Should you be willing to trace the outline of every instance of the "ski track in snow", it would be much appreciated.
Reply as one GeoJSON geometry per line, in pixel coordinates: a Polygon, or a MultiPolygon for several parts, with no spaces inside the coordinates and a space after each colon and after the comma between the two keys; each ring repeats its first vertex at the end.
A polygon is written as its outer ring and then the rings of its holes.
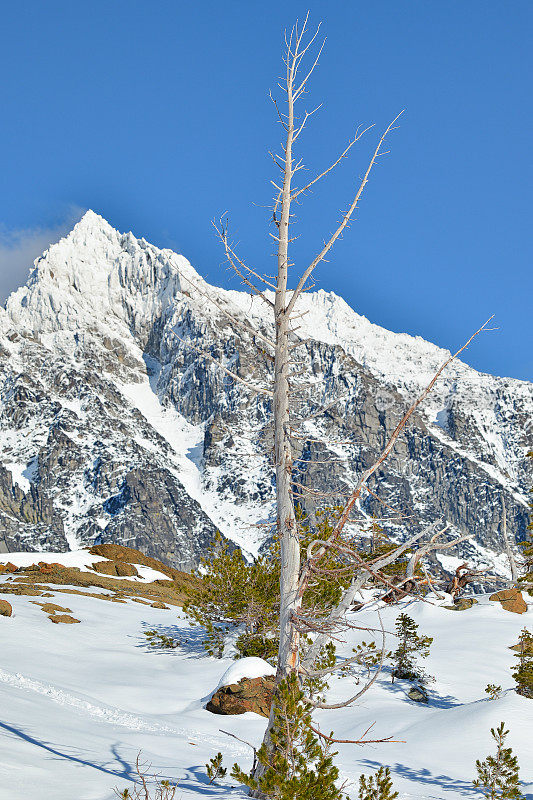
{"type": "Polygon", "coordinates": [[[184,736],[191,736],[185,729],[150,723],[134,715],[120,711],[119,709],[104,705],[97,705],[65,691],[51,684],[44,684],[18,673],[14,674],[0,668],[0,681],[12,687],[40,694],[50,699],[53,703],[74,708],[110,724],[121,726],[131,730],[167,733],[184,736]]]}

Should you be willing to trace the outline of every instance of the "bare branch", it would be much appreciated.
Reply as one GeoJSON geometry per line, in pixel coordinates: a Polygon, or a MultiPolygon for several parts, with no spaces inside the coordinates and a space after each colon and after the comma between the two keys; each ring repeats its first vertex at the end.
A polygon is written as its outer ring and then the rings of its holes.
{"type": "Polygon", "coordinates": [[[394,740],[391,736],[379,739],[369,739],[365,738],[367,734],[376,723],[372,723],[358,740],[341,739],[326,735],[317,728],[312,725],[310,727],[319,737],[331,743],[342,744],[354,744],[361,745],[379,743],[405,743],[405,740],[394,740]]]}
{"type": "Polygon", "coordinates": [[[372,677],[356,694],[344,701],[335,704],[331,704],[316,702],[309,699],[309,701],[315,708],[326,709],[336,709],[346,707],[352,704],[370,689],[377,679],[382,669],[386,653],[385,642],[386,644],[386,636],[381,616],[378,610],[378,617],[380,622],[382,635],[382,646],[380,656],[380,660],[372,677]]]}
{"type": "Polygon", "coordinates": [[[343,231],[347,225],[355,210],[365,187],[368,181],[370,173],[380,152],[383,142],[390,131],[403,112],[402,110],[388,126],[382,135],[371,159],[365,174],[361,182],[358,190],[348,210],[334,233],[319,253],[307,268],[302,275],[287,307],[286,313],[290,314],[308,279],[318,264],[322,261],[343,231]]]}
{"type": "Polygon", "coordinates": [[[265,296],[263,292],[252,283],[241,270],[242,269],[253,275],[261,280],[267,285],[273,286],[269,282],[251,269],[238,257],[233,249],[229,244],[227,237],[227,228],[222,227],[220,230],[213,220],[213,225],[225,249],[226,258],[236,273],[242,279],[243,283],[251,289],[253,293],[258,295],[270,307],[274,306],[273,302],[265,296]],[[241,268],[240,270],[237,266],[237,262],[241,268]]]}
{"type": "Polygon", "coordinates": [[[364,472],[345,507],[332,535],[336,536],[340,534],[349,517],[351,510],[360,496],[362,490],[368,480],[386,459],[392,450],[400,434],[415,411],[430,393],[437,380],[449,364],[457,358],[468,346],[487,326],[494,316],[493,314],[467,341],[464,345],[460,348],[442,364],[426,387],[410,407],[398,424],[382,452],[373,465],[364,472]]]}
{"type": "Polygon", "coordinates": [[[292,194],[291,200],[295,200],[300,195],[308,190],[316,183],[336,167],[346,156],[354,144],[369,130],[375,126],[371,125],[364,129],[361,133],[357,133],[354,139],[350,141],[348,145],[335,162],[334,162],[325,170],[306,185],[292,194]]]}
{"type": "Polygon", "coordinates": [[[233,315],[209,293],[203,290],[195,283],[183,273],[180,273],[180,279],[185,280],[196,291],[214,305],[235,324],[253,335],[254,337],[259,339],[272,348],[276,345],[274,342],[261,334],[257,329],[253,328],[233,315]]]}

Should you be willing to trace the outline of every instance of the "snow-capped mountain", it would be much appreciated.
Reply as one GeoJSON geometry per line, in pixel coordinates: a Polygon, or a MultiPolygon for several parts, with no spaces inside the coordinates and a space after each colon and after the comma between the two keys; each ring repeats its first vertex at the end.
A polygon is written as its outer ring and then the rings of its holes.
{"type": "MultiPolygon", "coordinates": [[[[270,403],[268,396],[247,390],[216,365],[217,360],[252,384],[268,387],[272,364],[258,335],[270,335],[272,326],[261,300],[243,292],[224,290],[207,284],[184,257],[113,229],[105,220],[90,210],[67,236],[38,258],[26,284],[10,296],[0,314],[0,549],[72,549],[96,540],[126,543],[186,569],[194,567],[217,530],[249,552],[255,553],[270,533],[273,503],[270,403]],[[250,330],[243,333],[236,321],[245,319],[250,330]]],[[[437,517],[451,522],[452,530],[476,535],[466,552],[479,556],[502,551],[500,525],[504,498],[511,533],[519,540],[527,525],[529,485],[533,483],[526,454],[531,445],[533,386],[527,382],[481,374],[458,360],[453,363],[370,486],[388,506],[368,495],[361,510],[365,515],[394,518],[384,525],[399,535],[437,517]]],[[[296,481],[318,492],[317,502],[331,504],[349,491],[360,472],[377,453],[407,407],[447,356],[447,352],[417,337],[392,333],[370,323],[334,294],[320,291],[301,297],[298,357],[305,374],[294,378],[296,481]]]]}

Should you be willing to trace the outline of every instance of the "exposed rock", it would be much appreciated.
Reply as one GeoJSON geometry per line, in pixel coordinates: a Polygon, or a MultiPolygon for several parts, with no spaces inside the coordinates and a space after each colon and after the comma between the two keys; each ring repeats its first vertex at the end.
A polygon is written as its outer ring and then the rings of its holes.
{"type": "Polygon", "coordinates": [[[163,602],[168,604],[182,606],[188,595],[188,588],[196,584],[197,580],[194,576],[176,571],[174,580],[158,580],[150,582],[132,581],[127,579],[101,575],[93,572],[86,572],[74,567],[65,567],[61,565],[52,565],[54,569],[43,572],[39,564],[17,570],[13,583],[0,583],[0,593],[41,595],[45,584],[70,587],[77,586],[86,588],[94,586],[113,591],[117,597],[141,596],[152,602],[163,602]]]}
{"type": "Polygon", "coordinates": [[[0,598],[0,616],[3,616],[8,617],[12,616],[12,608],[11,604],[7,601],[3,599],[0,598]]]}
{"type": "Polygon", "coordinates": [[[428,701],[428,695],[423,687],[411,687],[408,692],[408,697],[412,700],[416,702],[427,703],[428,701]]]}
{"type": "Polygon", "coordinates": [[[150,604],[152,608],[155,608],[168,610],[168,606],[167,606],[163,603],[159,601],[157,601],[155,602],[150,604]]]}
{"type": "Polygon", "coordinates": [[[521,591],[515,588],[502,590],[493,594],[489,598],[490,601],[499,601],[503,609],[510,612],[521,614],[527,612],[527,605],[523,598],[521,591]]]}
{"type": "Polygon", "coordinates": [[[110,543],[101,544],[95,545],[88,550],[91,554],[100,556],[111,560],[124,562],[131,564],[137,564],[149,567],[167,576],[171,579],[177,578],[179,581],[183,576],[183,572],[172,567],[158,559],[149,556],[136,549],[121,545],[110,543]]]}
{"type": "Polygon", "coordinates": [[[80,623],[80,620],[77,619],[68,614],[55,614],[48,617],[50,621],[56,624],[71,624],[80,623]]]}
{"type": "Polygon", "coordinates": [[[58,612],[69,614],[72,613],[71,608],[62,607],[53,603],[42,603],[38,601],[30,601],[40,606],[43,611],[47,614],[54,614],[58,612]]]}
{"type": "Polygon", "coordinates": [[[134,565],[118,561],[109,561],[102,561],[93,563],[92,567],[96,572],[107,575],[122,577],[127,577],[138,576],[138,572],[134,565]]]}
{"type": "Polygon", "coordinates": [[[206,705],[206,709],[212,713],[223,715],[234,715],[241,714],[251,711],[265,717],[269,716],[275,684],[274,677],[267,676],[258,678],[243,678],[237,684],[233,684],[219,688],[206,705]]]}
{"type": "Polygon", "coordinates": [[[143,469],[135,468],[126,474],[118,493],[105,502],[105,511],[112,517],[100,537],[101,541],[119,543],[132,541],[148,555],[155,556],[169,563],[178,565],[185,570],[191,570],[198,564],[200,557],[214,540],[216,531],[214,526],[195,500],[188,495],[180,481],[169,470],[145,465],[143,469]]]}
{"type": "Polygon", "coordinates": [[[10,562],[5,563],[7,564],[0,564],[0,574],[9,573],[16,573],[18,568],[12,563],[10,562]]]}
{"type": "Polygon", "coordinates": [[[459,598],[455,600],[453,605],[448,605],[444,606],[444,608],[455,611],[461,611],[466,610],[472,608],[474,604],[479,602],[474,598],[459,598]]]}
{"type": "Polygon", "coordinates": [[[0,465],[0,534],[8,546],[8,550],[31,550],[33,543],[44,549],[48,545],[61,552],[68,550],[68,545],[65,538],[63,522],[60,514],[55,510],[52,499],[44,493],[40,487],[31,484],[29,492],[24,492],[19,485],[13,483],[12,474],[4,466],[0,465]]]}

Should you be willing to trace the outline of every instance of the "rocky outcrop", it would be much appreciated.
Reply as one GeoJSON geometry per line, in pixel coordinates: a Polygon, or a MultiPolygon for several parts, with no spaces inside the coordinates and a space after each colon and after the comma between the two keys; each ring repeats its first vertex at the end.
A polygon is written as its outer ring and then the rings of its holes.
{"type": "Polygon", "coordinates": [[[473,605],[479,602],[474,598],[458,598],[454,600],[454,605],[447,605],[443,608],[454,611],[462,611],[467,610],[473,607],[473,605]]]}
{"type": "Polygon", "coordinates": [[[44,549],[48,546],[61,552],[69,550],[65,536],[62,516],[54,507],[52,499],[38,486],[32,484],[27,492],[23,491],[19,485],[13,483],[12,473],[0,464],[0,541],[4,540],[6,552],[32,550],[37,546],[44,549]]]}
{"type": "Polygon", "coordinates": [[[428,696],[426,690],[421,686],[416,687],[412,686],[407,693],[408,697],[415,702],[428,703],[428,696]]]}
{"type": "Polygon", "coordinates": [[[107,575],[122,577],[138,577],[138,572],[134,565],[118,561],[101,561],[93,564],[92,567],[96,572],[107,575]]]}
{"type": "Polygon", "coordinates": [[[107,500],[104,509],[111,519],[98,537],[99,542],[132,543],[148,555],[161,559],[186,571],[194,569],[202,555],[213,541],[216,529],[199,504],[188,495],[179,479],[168,470],[159,468],[151,469],[147,465],[144,469],[137,468],[127,473],[118,493],[107,500]]]}
{"type": "Polygon", "coordinates": [[[236,715],[248,712],[253,712],[265,717],[269,716],[275,685],[275,678],[267,676],[256,678],[243,678],[237,683],[219,688],[208,702],[205,708],[212,713],[223,715],[236,715]]]}

